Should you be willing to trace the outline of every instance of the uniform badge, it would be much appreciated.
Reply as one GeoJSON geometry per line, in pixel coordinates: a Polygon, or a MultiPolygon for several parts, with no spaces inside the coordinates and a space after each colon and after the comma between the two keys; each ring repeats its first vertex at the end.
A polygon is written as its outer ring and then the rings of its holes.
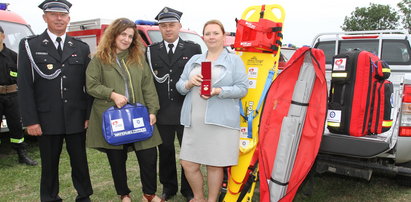
{"type": "Polygon", "coordinates": [[[47,68],[48,70],[52,70],[53,68],[53,64],[47,64],[47,68]]]}
{"type": "Polygon", "coordinates": [[[181,59],[185,60],[188,60],[188,57],[184,57],[181,59]]]}
{"type": "Polygon", "coordinates": [[[48,55],[48,53],[46,52],[35,52],[35,55],[48,55]]]}
{"type": "Polygon", "coordinates": [[[47,45],[49,41],[46,39],[45,38],[42,42],[46,45],[47,45]]]}
{"type": "Polygon", "coordinates": [[[73,46],[73,42],[69,41],[68,42],[69,46],[73,46]]]}

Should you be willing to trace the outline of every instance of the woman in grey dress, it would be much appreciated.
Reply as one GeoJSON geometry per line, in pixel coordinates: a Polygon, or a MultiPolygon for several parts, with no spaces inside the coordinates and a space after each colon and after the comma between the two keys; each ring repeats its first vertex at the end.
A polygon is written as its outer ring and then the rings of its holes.
{"type": "Polygon", "coordinates": [[[181,112],[181,123],[185,126],[180,155],[181,163],[184,169],[186,177],[194,193],[194,202],[201,201],[206,201],[203,192],[203,176],[200,170],[200,165],[206,165],[207,171],[208,193],[208,201],[216,202],[220,190],[223,178],[223,167],[236,165],[238,160],[239,144],[240,115],[239,108],[239,99],[246,95],[248,86],[248,80],[243,63],[239,56],[229,52],[224,46],[225,33],[223,25],[217,20],[211,20],[206,23],[203,30],[204,40],[208,48],[207,52],[203,54],[193,56],[187,63],[179,81],[176,85],[177,89],[181,94],[186,95],[181,112]],[[201,74],[201,61],[211,61],[212,65],[212,87],[210,96],[200,95],[200,88],[203,76],[201,74]]]}

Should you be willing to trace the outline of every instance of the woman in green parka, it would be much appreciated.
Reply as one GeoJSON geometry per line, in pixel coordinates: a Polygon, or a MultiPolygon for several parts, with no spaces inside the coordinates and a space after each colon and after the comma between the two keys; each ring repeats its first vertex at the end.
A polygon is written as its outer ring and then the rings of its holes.
{"type": "Polygon", "coordinates": [[[150,124],[154,125],[156,121],[156,114],[159,109],[159,103],[151,72],[146,62],[144,54],[144,48],[134,23],[128,19],[122,18],[116,20],[106,29],[98,48],[95,56],[89,64],[86,73],[86,87],[89,94],[94,97],[87,133],[86,143],[88,147],[95,148],[106,153],[110,164],[116,191],[122,201],[131,201],[129,193],[131,192],[127,184],[126,166],[127,154],[128,151],[135,151],[139,163],[141,180],[143,191],[143,201],[162,201],[159,197],[155,195],[157,186],[157,176],[156,172],[157,156],[156,146],[161,145],[161,139],[156,127],[152,137],[146,140],[119,146],[110,145],[105,140],[102,133],[102,115],[105,110],[114,105],[120,108],[129,102],[133,104],[137,102],[147,106],[150,116],[150,124]]]}

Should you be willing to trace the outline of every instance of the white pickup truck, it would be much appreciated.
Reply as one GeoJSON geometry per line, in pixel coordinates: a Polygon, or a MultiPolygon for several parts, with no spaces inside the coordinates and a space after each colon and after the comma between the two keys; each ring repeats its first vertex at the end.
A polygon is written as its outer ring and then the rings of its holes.
{"type": "Polygon", "coordinates": [[[317,160],[316,171],[320,173],[330,172],[369,180],[374,172],[380,172],[396,176],[400,183],[404,185],[411,185],[411,46],[410,48],[411,41],[409,32],[401,30],[381,30],[377,31],[342,32],[338,33],[325,33],[317,35],[313,41],[312,47],[322,49],[326,56],[326,72],[328,83],[331,78],[331,62],[334,55],[354,49],[366,50],[375,54],[390,65],[391,71],[391,75],[389,79],[394,85],[394,98],[392,101],[393,107],[392,116],[394,119],[392,127],[389,131],[376,135],[371,134],[363,137],[357,137],[330,133],[326,128],[324,133],[319,153],[317,160]]]}

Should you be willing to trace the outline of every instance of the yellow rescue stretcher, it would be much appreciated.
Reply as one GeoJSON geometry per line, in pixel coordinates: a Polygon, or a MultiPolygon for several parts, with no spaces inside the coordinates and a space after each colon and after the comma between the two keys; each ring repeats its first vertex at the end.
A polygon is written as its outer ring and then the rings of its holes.
{"type": "Polygon", "coordinates": [[[282,36],[282,26],[285,16],[284,10],[280,5],[274,4],[272,5],[252,6],[246,9],[243,13],[241,19],[237,21],[237,26],[236,39],[234,45],[238,55],[242,58],[248,73],[249,83],[248,93],[241,101],[242,116],[241,121],[240,152],[238,164],[229,168],[226,192],[222,201],[226,202],[245,201],[251,201],[258,176],[258,160],[254,156],[258,142],[258,126],[260,118],[259,111],[264,100],[266,91],[274,78],[276,77],[280,55],[280,51],[282,36]],[[243,190],[247,179],[252,179],[250,184],[246,186],[248,190],[243,190]]]}

